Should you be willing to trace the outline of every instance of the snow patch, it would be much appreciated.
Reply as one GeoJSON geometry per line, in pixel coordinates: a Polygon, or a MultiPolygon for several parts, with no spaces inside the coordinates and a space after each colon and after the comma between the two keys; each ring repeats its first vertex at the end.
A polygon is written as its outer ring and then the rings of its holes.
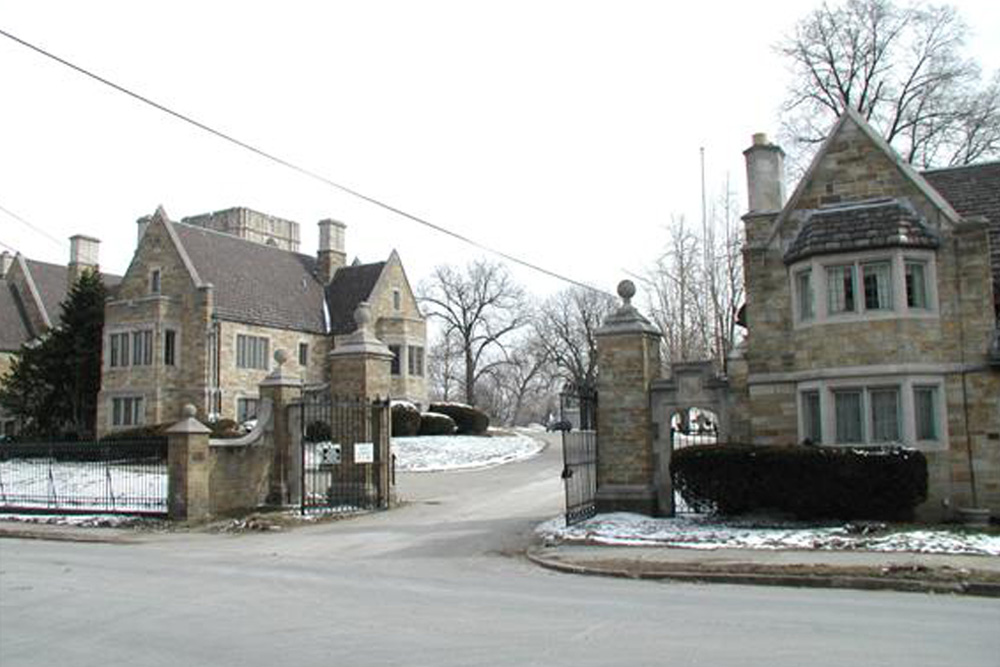
{"type": "Polygon", "coordinates": [[[393,438],[392,443],[396,459],[397,470],[411,472],[448,471],[490,467],[527,459],[537,455],[544,449],[544,443],[524,435],[504,435],[491,437],[473,436],[425,436],[393,438]]]}

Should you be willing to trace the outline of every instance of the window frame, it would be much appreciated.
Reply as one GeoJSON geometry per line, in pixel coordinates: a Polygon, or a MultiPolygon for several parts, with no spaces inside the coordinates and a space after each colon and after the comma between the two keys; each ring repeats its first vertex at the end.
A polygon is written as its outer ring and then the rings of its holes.
{"type": "Polygon", "coordinates": [[[236,333],[234,366],[239,370],[264,371],[269,371],[270,349],[270,337],[249,333],[236,333]]]}
{"type": "Polygon", "coordinates": [[[111,404],[109,414],[110,427],[115,428],[126,428],[145,425],[145,403],[143,395],[122,395],[110,397],[111,404]]]}
{"type": "Polygon", "coordinates": [[[390,362],[390,377],[398,377],[402,375],[402,354],[403,346],[399,344],[389,344],[387,346],[390,352],[393,356],[390,362]]]}

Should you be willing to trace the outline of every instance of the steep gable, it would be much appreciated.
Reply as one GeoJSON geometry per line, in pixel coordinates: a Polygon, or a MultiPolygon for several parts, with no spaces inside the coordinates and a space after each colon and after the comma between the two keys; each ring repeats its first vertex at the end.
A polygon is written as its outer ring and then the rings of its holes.
{"type": "Polygon", "coordinates": [[[360,302],[368,301],[386,265],[386,261],[369,264],[357,264],[338,269],[332,280],[326,289],[326,301],[330,319],[330,332],[336,335],[352,333],[356,328],[354,312],[360,302]]]}
{"type": "Polygon", "coordinates": [[[771,237],[772,241],[779,236],[788,244],[792,241],[806,216],[822,208],[885,198],[905,199],[920,213],[925,223],[935,230],[958,222],[960,217],[948,201],[908,164],[852,109],[848,109],[840,118],[819,150],[777,219],[771,237]]]}

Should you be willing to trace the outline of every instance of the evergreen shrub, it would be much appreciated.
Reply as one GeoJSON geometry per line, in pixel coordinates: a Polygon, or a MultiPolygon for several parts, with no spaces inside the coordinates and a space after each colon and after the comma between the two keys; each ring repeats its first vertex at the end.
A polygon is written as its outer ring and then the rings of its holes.
{"type": "Polygon", "coordinates": [[[490,421],[488,415],[483,411],[468,405],[456,403],[431,403],[429,412],[447,415],[454,421],[459,435],[485,435],[488,429],[490,421]]]}
{"type": "Polygon", "coordinates": [[[680,493],[686,503],[697,511],[711,511],[725,515],[774,510],[803,519],[868,519],[901,520],[911,518],[915,507],[926,499],[928,485],[926,457],[919,451],[896,446],[843,448],[835,447],[709,445],[684,448],[673,452],[670,468],[674,489],[680,493]]]}
{"type": "Polygon", "coordinates": [[[391,407],[391,415],[392,427],[391,432],[394,437],[409,437],[418,435],[421,427],[421,416],[420,412],[413,404],[405,402],[393,403],[391,407]]]}
{"type": "Polygon", "coordinates": [[[421,413],[421,421],[419,435],[455,435],[457,427],[454,420],[448,415],[432,412],[421,413]]]}

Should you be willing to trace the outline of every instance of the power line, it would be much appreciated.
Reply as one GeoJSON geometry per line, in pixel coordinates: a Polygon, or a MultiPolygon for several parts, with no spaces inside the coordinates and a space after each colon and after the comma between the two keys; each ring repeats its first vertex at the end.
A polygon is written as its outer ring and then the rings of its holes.
{"type": "Polygon", "coordinates": [[[54,237],[47,232],[33,224],[19,215],[0,205],[0,211],[45,237],[61,247],[65,247],[66,243],[54,237]]]}
{"type": "Polygon", "coordinates": [[[17,249],[1,241],[0,242],[0,246],[15,253],[15,254],[19,252],[17,249]]]}
{"type": "Polygon", "coordinates": [[[318,181],[411,221],[517,264],[561,281],[593,291],[604,291],[491,247],[468,237],[336,182],[318,173],[261,149],[181,113],[88,70],[18,37],[0,28],[0,34],[19,44],[115,90],[186,123],[286,168],[318,181]]]}

